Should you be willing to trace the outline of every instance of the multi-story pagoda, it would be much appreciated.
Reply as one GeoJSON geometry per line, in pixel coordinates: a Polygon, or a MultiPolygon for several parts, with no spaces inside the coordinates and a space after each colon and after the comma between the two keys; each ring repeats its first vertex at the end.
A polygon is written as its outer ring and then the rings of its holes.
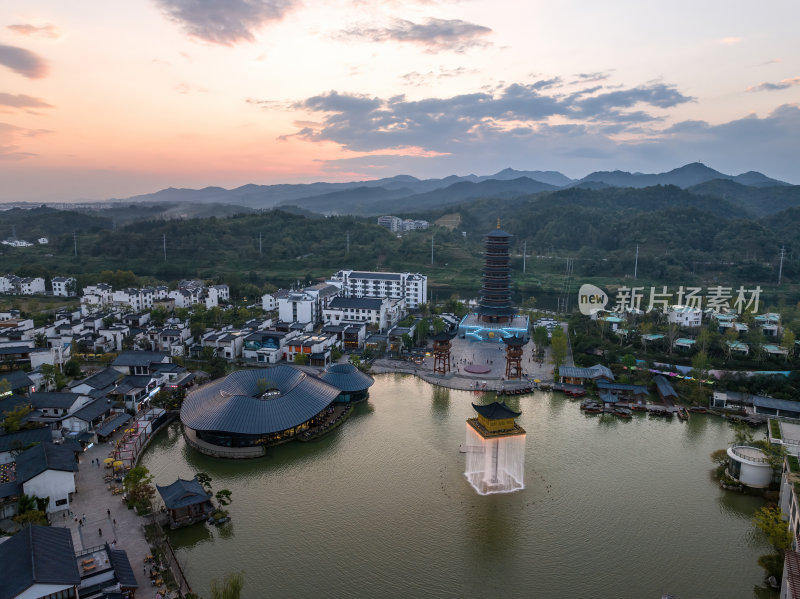
{"type": "Polygon", "coordinates": [[[484,266],[482,274],[482,281],[481,298],[477,312],[479,321],[490,323],[510,323],[513,319],[515,312],[512,302],[511,295],[510,263],[509,248],[512,235],[502,230],[498,219],[497,228],[486,235],[485,242],[484,266]]]}
{"type": "Polygon", "coordinates": [[[480,405],[472,404],[478,415],[467,420],[465,449],[466,457],[465,476],[473,488],[480,494],[502,493],[515,491],[524,488],[525,430],[514,421],[522,413],[513,410],[504,403],[495,402],[488,405],[480,405]]]}

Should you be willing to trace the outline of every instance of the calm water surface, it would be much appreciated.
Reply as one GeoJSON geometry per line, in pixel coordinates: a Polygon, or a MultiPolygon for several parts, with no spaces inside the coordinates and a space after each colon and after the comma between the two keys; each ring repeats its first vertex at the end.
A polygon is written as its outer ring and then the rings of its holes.
{"type": "Polygon", "coordinates": [[[171,533],[175,548],[196,590],[206,595],[210,579],[238,570],[246,571],[245,597],[481,597],[660,598],[663,591],[680,598],[749,597],[763,576],[755,558],[768,550],[763,540],[751,532],[750,517],[763,501],[720,490],[711,477],[710,452],[726,446],[733,435],[727,424],[716,417],[693,414],[689,423],[656,419],[637,414],[629,421],[579,412],[578,403],[545,392],[508,401],[524,413],[517,421],[527,430],[526,489],[512,494],[477,496],[464,478],[464,455],[458,452],[476,396],[468,392],[440,390],[409,376],[381,375],[371,390],[371,396],[342,427],[319,441],[278,446],[256,461],[227,461],[202,456],[185,445],[177,422],[157,436],[142,461],[161,485],[203,470],[212,476],[214,489],[232,490],[231,524],[216,528],[201,524],[171,533]]]}

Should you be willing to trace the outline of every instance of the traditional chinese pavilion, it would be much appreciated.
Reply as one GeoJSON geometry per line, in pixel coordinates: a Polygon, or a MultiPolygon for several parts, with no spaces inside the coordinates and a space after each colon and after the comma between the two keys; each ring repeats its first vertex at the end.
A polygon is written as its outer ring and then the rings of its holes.
{"type": "Polygon", "coordinates": [[[481,495],[497,493],[512,492],[524,488],[525,430],[514,421],[522,413],[513,410],[503,402],[495,402],[488,405],[480,405],[472,404],[478,415],[467,420],[465,449],[466,455],[466,463],[465,476],[473,488],[481,495]]]}

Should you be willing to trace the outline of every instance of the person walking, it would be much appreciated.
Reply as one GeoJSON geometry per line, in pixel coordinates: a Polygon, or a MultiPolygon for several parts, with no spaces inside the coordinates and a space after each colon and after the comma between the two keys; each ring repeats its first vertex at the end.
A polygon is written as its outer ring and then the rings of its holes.
{"type": "Polygon", "coordinates": [[[107,514],[109,518],[111,517],[111,513],[109,508],[107,508],[107,514]]]}
{"type": "Polygon", "coordinates": [[[99,527],[98,532],[99,536],[102,537],[102,529],[100,528],[99,527]]]}

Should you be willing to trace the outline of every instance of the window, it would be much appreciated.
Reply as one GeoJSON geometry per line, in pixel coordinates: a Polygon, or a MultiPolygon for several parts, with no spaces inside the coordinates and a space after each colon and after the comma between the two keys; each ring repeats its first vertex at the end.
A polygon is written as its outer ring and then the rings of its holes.
{"type": "Polygon", "coordinates": [[[67,504],[67,499],[65,498],[63,499],[56,500],[55,505],[58,506],[64,505],[67,504]]]}

